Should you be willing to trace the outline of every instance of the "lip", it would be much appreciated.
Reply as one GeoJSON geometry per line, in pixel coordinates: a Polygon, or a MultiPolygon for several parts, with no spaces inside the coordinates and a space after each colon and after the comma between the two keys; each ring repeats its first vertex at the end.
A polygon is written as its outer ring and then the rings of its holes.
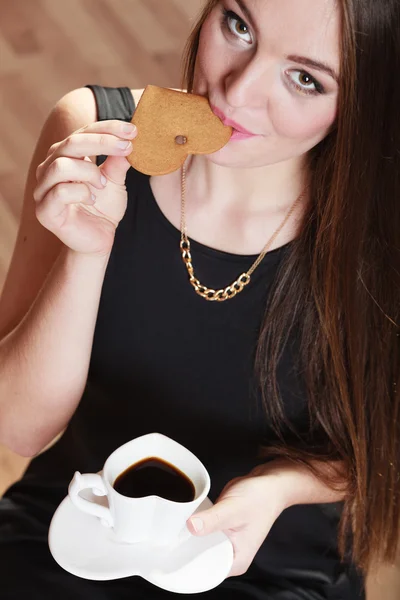
{"type": "Polygon", "coordinates": [[[223,124],[227,126],[231,126],[237,132],[238,132],[247,136],[254,136],[258,135],[251,132],[247,130],[240,125],[234,121],[226,117],[223,112],[218,109],[218,108],[211,104],[210,105],[212,110],[217,117],[219,117],[223,124]]]}

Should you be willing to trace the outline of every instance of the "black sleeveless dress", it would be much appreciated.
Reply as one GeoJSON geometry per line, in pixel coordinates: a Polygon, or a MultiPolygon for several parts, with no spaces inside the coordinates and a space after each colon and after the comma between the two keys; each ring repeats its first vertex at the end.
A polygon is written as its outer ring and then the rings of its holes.
{"type": "MultiPolygon", "coordinates": [[[[117,231],[102,290],[87,382],[81,401],[61,439],[50,449],[32,460],[21,480],[9,487],[0,503],[0,575],[2,600],[19,600],[29,595],[31,600],[56,597],[61,600],[162,599],[173,595],[137,577],[103,582],[85,580],[66,573],[53,559],[47,545],[48,526],[56,508],[66,495],[68,485],[75,471],[98,472],[113,449],[133,438],[152,432],[160,432],[178,441],[196,454],[208,469],[211,479],[210,499],[214,502],[227,482],[248,472],[263,461],[258,458],[258,448],[272,434],[262,408],[253,372],[254,352],[268,292],[290,243],[269,252],[254,274],[250,285],[234,299],[223,303],[210,303],[197,296],[189,283],[179,250],[180,233],[163,215],[152,193],[148,177],[131,168],[127,173],[128,207],[117,231]]],[[[276,521],[246,574],[229,578],[214,590],[197,595],[212,600],[237,599],[272,600],[363,600],[365,595],[363,578],[351,563],[340,564],[337,546],[337,528],[343,503],[295,505],[285,510],[276,521]]],[[[240,256],[210,248],[193,241],[192,252],[198,277],[210,287],[221,288],[251,266],[255,256],[240,256]]],[[[301,429],[307,426],[307,402],[303,384],[293,368],[293,342],[283,355],[278,374],[287,416],[301,429]]],[[[135,107],[129,88],[111,88],[89,85],[96,97],[99,120],[118,119],[130,122],[135,107]]],[[[99,166],[107,157],[101,155],[96,161],[99,166]]]]}

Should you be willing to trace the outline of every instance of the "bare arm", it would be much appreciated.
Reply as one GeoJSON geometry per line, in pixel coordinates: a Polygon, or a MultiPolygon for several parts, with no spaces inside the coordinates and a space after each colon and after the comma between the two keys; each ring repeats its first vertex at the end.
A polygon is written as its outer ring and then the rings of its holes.
{"type": "Polygon", "coordinates": [[[33,456],[38,453],[67,425],[81,398],[87,378],[95,325],[101,291],[108,259],[81,255],[65,248],[61,252],[34,303],[20,324],[0,342],[0,441],[23,456],[33,456]]]}
{"type": "MultiPolygon", "coordinates": [[[[65,95],[52,111],[43,128],[30,165],[25,191],[24,204],[16,243],[10,267],[0,300],[0,442],[19,454],[31,457],[41,452],[67,425],[79,402],[86,383],[94,332],[102,286],[111,249],[96,253],[85,253],[64,243],[56,231],[60,199],[44,200],[56,209],[44,215],[46,227],[36,217],[37,173],[38,166],[49,158],[48,149],[83,127],[97,127],[96,105],[92,92],[89,88],[82,88],[65,95]]],[[[112,197],[112,210],[121,212],[113,219],[117,223],[124,209],[124,199],[118,200],[107,185],[103,193],[97,189],[97,209],[93,209],[93,216],[100,211],[100,226],[95,226],[91,215],[85,223],[85,214],[91,213],[90,207],[80,212],[72,212],[72,223],[65,228],[76,244],[90,243],[112,238],[106,210],[101,203],[112,197]],[[80,230],[73,236],[75,221],[80,218],[80,230]]],[[[74,169],[85,169],[85,174],[75,172],[75,181],[81,181],[88,175],[90,183],[101,188],[99,168],[93,163],[97,154],[122,153],[115,150],[115,134],[109,129],[103,135],[90,136],[90,149],[97,152],[83,152],[93,157],[92,163],[74,162],[74,169]]],[[[89,190],[81,184],[67,183],[63,190],[64,196],[69,193],[72,203],[83,194],[90,196],[89,190]]],[[[54,189],[54,177],[61,174],[53,170],[41,185],[54,189]]],[[[119,121],[101,123],[102,127],[120,127],[119,121]]],[[[88,144],[89,136],[82,134],[82,144],[88,144]]]]}

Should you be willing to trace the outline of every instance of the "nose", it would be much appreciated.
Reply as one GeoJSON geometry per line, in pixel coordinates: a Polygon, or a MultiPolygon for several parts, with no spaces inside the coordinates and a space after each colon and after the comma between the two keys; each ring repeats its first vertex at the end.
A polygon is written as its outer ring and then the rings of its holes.
{"type": "Polygon", "coordinates": [[[269,93],[273,84],[273,65],[271,61],[267,61],[264,56],[261,61],[261,59],[254,57],[245,63],[236,64],[232,66],[225,78],[225,94],[228,105],[234,108],[239,108],[245,106],[255,106],[259,107],[267,105],[269,93]]]}

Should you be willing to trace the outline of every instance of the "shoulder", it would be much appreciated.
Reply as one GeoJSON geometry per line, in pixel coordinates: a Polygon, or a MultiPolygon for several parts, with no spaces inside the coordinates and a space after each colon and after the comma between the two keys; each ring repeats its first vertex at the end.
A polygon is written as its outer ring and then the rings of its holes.
{"type": "Polygon", "coordinates": [[[59,119],[72,119],[75,121],[88,123],[96,121],[97,113],[95,99],[93,93],[90,88],[81,87],[71,90],[61,97],[57,102],[55,106],[59,119]]]}
{"type": "MultiPolygon", "coordinates": [[[[143,89],[131,89],[131,91],[135,104],[135,106],[137,106],[142,95],[144,91],[144,87],[143,89]]],[[[182,90],[177,88],[167,88],[176,91],[181,91],[186,92],[186,90],[182,90]]]]}
{"type": "Polygon", "coordinates": [[[144,87],[143,89],[131,89],[132,96],[135,104],[135,108],[137,106],[144,91],[144,87]]]}

